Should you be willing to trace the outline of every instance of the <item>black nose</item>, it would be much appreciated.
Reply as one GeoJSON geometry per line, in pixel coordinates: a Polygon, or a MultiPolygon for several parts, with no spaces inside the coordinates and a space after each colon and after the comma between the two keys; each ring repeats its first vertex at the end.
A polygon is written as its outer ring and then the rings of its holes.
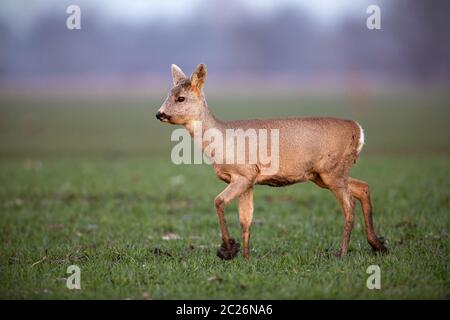
{"type": "Polygon", "coordinates": [[[166,118],[167,120],[171,117],[169,116],[164,113],[162,113],[158,111],[156,115],[156,118],[161,121],[165,120],[166,118]]]}

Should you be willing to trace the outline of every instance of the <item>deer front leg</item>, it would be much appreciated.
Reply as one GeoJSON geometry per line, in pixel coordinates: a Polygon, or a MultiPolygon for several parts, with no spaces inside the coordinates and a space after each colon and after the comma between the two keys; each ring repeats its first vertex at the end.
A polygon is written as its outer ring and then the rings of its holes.
{"type": "Polygon", "coordinates": [[[250,238],[250,227],[252,222],[253,214],[253,188],[251,187],[241,195],[239,199],[239,213],[240,223],[242,228],[243,248],[243,254],[244,258],[249,258],[250,250],[249,242],[250,238]]]}
{"type": "Polygon", "coordinates": [[[229,184],[225,190],[216,197],[215,202],[216,212],[218,216],[223,242],[217,254],[221,258],[227,260],[231,259],[235,257],[239,251],[240,245],[234,239],[230,238],[224,214],[224,210],[226,205],[246,191],[251,185],[247,179],[243,178],[238,178],[233,181],[229,184]]]}

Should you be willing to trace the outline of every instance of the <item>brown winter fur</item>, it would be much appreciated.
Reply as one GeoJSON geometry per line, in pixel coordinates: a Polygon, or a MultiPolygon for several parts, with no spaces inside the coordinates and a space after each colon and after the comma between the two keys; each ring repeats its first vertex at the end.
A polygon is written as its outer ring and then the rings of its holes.
{"type": "MultiPolygon", "coordinates": [[[[358,158],[363,142],[363,132],[360,126],[354,121],[331,118],[300,118],[257,120],[245,120],[222,122],[213,116],[206,103],[203,92],[203,88],[206,78],[206,66],[200,63],[189,80],[177,66],[171,65],[174,85],[156,117],[162,121],[184,126],[193,137],[195,122],[201,122],[203,132],[210,128],[214,128],[224,133],[226,129],[279,129],[279,168],[276,173],[262,176],[260,164],[213,164],[214,171],[221,180],[229,184],[215,199],[215,206],[221,230],[223,243],[218,252],[218,256],[224,259],[231,259],[239,252],[239,244],[229,236],[224,213],[225,206],[235,199],[239,199],[239,215],[242,231],[244,257],[248,258],[250,251],[249,243],[251,222],[253,217],[253,185],[283,186],[305,181],[311,181],[323,188],[329,189],[335,196],[342,208],[344,215],[344,231],[338,255],[346,255],[354,220],[354,198],[360,202],[363,210],[367,240],[375,251],[387,252],[386,248],[375,234],[372,219],[372,209],[368,184],[349,177],[349,170],[358,158]],[[178,102],[178,97],[184,97],[186,101],[178,102]]],[[[208,145],[204,142],[203,149],[208,145]]]]}

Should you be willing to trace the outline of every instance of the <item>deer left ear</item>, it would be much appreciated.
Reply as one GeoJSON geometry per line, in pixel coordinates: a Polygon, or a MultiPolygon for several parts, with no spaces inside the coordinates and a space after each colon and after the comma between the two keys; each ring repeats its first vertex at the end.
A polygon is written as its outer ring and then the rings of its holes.
{"type": "Polygon", "coordinates": [[[200,91],[202,90],[206,80],[206,76],[207,72],[205,64],[201,63],[203,64],[199,64],[194,71],[191,77],[191,82],[192,86],[193,86],[200,91]]]}

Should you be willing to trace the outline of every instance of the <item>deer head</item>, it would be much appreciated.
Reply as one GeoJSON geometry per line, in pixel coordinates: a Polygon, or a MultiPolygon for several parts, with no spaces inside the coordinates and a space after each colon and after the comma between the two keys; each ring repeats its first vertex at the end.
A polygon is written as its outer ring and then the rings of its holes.
{"type": "Polygon", "coordinates": [[[187,125],[195,121],[201,121],[207,110],[206,102],[204,96],[203,89],[206,79],[206,66],[203,64],[199,64],[194,71],[189,79],[179,67],[173,64],[171,68],[173,81],[173,87],[169,92],[167,97],[158,111],[156,115],[157,119],[163,122],[167,122],[172,124],[187,125]]]}

